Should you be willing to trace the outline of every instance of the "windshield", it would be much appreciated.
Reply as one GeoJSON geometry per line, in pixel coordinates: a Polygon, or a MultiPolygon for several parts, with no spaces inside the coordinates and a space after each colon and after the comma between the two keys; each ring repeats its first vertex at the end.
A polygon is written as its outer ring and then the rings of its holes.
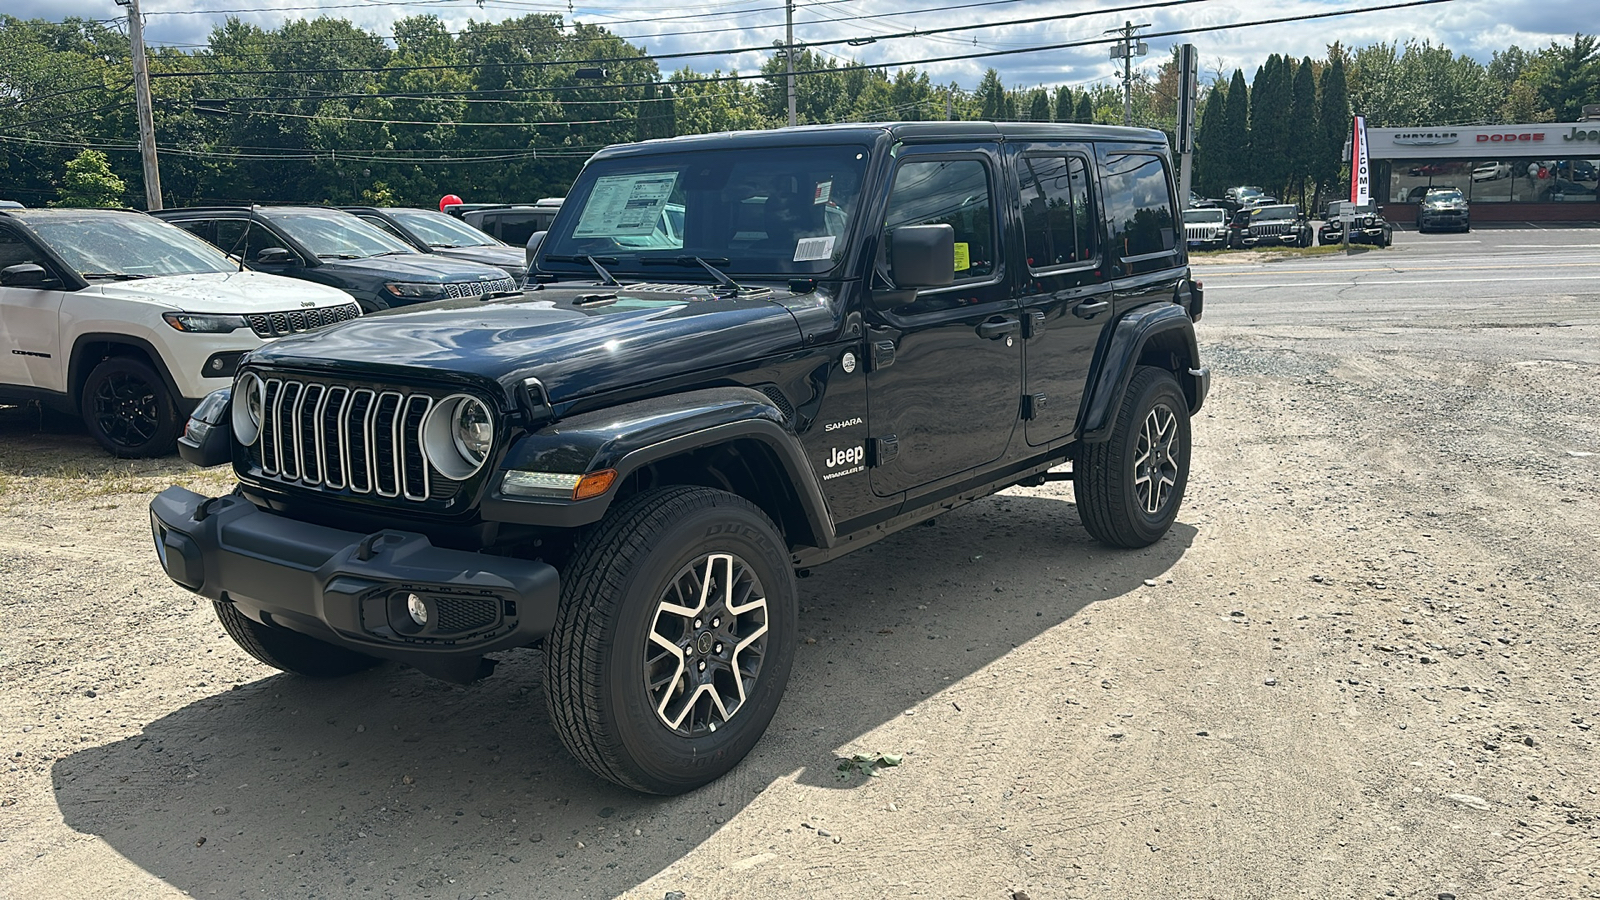
{"type": "Polygon", "coordinates": [[[1444,202],[1459,201],[1464,199],[1462,193],[1456,189],[1450,189],[1448,190],[1430,190],[1425,196],[1425,202],[1444,202]]]}
{"type": "Polygon", "coordinates": [[[386,213],[421,240],[433,247],[458,247],[489,246],[499,244],[495,239],[458,219],[443,213],[419,209],[388,209],[386,213]]]}
{"type": "Polygon", "coordinates": [[[51,213],[25,217],[32,230],[70,266],[83,276],[147,277],[230,272],[239,269],[220,250],[174,225],[139,213],[96,213],[80,214],[51,213]]]}
{"type": "Polygon", "coordinates": [[[1224,220],[1224,211],[1220,209],[1197,209],[1193,210],[1184,210],[1183,219],[1186,224],[1221,224],[1224,220]]]}
{"type": "Polygon", "coordinates": [[[327,210],[271,210],[266,213],[271,222],[320,258],[357,259],[392,253],[416,253],[416,249],[350,213],[327,210]]]}
{"type": "Polygon", "coordinates": [[[589,272],[587,263],[574,257],[595,256],[613,271],[629,271],[660,264],[686,265],[685,272],[699,279],[706,274],[694,260],[695,256],[729,273],[816,275],[830,270],[844,258],[866,164],[867,148],[856,146],[792,148],[748,148],[602,160],[586,168],[541,252],[541,267],[589,272]]]}
{"type": "Polygon", "coordinates": [[[1277,205],[1260,207],[1250,210],[1251,218],[1272,219],[1287,219],[1296,217],[1296,207],[1288,205],[1277,205]]]}

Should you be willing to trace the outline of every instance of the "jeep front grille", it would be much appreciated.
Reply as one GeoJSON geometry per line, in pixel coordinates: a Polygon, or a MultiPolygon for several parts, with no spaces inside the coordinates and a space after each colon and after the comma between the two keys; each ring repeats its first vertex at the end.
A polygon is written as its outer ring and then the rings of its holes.
{"type": "Polygon", "coordinates": [[[1269,236],[1280,236],[1290,233],[1290,225],[1281,224],[1252,224],[1250,227],[1250,233],[1254,236],[1258,237],[1269,236]]]}
{"type": "Polygon", "coordinates": [[[305,487],[421,502],[453,495],[458,486],[439,475],[425,459],[422,447],[422,425],[436,398],[428,394],[268,377],[265,381],[263,420],[256,453],[262,473],[269,478],[305,487]]]}
{"type": "Polygon", "coordinates": [[[469,298],[482,296],[489,293],[513,292],[517,289],[516,282],[513,278],[508,277],[494,280],[475,282],[447,283],[443,285],[447,298],[469,298]]]}
{"type": "Polygon", "coordinates": [[[339,306],[247,315],[245,319],[258,337],[265,339],[303,332],[333,324],[358,318],[361,313],[359,305],[353,302],[339,306]]]}

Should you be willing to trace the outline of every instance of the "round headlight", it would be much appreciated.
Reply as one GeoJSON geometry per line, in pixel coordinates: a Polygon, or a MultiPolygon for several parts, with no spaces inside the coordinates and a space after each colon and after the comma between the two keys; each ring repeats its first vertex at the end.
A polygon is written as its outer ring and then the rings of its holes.
{"type": "Polygon", "coordinates": [[[444,398],[432,407],[423,426],[423,448],[428,460],[437,471],[447,478],[460,481],[472,476],[484,465],[492,449],[494,434],[492,412],[484,402],[470,395],[457,394],[444,398]]]}
{"type": "Polygon", "coordinates": [[[493,426],[488,409],[480,400],[468,397],[459,402],[453,420],[452,436],[456,447],[466,461],[475,469],[483,464],[490,451],[493,437],[493,426]]]}
{"type": "Polygon", "coordinates": [[[263,412],[265,384],[255,373],[247,372],[237,380],[233,394],[232,419],[233,432],[237,439],[246,446],[254,444],[260,433],[263,412]]]}

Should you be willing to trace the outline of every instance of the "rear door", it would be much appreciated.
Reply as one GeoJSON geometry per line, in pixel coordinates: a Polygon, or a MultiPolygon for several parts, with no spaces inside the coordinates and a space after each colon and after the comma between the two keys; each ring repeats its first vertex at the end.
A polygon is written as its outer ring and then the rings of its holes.
{"type": "Polygon", "coordinates": [[[1040,142],[1012,145],[1013,169],[1017,183],[1023,237],[1018,265],[1026,274],[1021,292],[1025,345],[1025,381],[1023,410],[1027,443],[1037,447],[1072,435],[1076,429],[1082,400],[1100,336],[1112,318],[1112,289],[1105,272],[1099,204],[1094,189],[1094,148],[1084,143],[1040,142]]]}
{"type": "MultiPolygon", "coordinates": [[[[949,224],[955,231],[955,283],[948,287],[920,291],[908,302],[891,310],[871,312],[867,344],[870,430],[879,447],[870,478],[875,495],[889,497],[992,462],[1004,454],[1016,426],[1021,386],[1021,325],[1017,303],[1010,290],[997,201],[1003,175],[995,143],[905,148],[897,162],[885,213],[885,230],[908,225],[949,224]]],[[[836,447],[823,477],[858,466],[864,447],[836,447]]]]}
{"type": "Polygon", "coordinates": [[[15,228],[0,222],[0,269],[20,264],[33,264],[41,266],[58,280],[44,288],[0,286],[0,385],[34,388],[58,392],[65,391],[64,365],[60,343],[60,312],[66,293],[55,266],[15,228]]]}

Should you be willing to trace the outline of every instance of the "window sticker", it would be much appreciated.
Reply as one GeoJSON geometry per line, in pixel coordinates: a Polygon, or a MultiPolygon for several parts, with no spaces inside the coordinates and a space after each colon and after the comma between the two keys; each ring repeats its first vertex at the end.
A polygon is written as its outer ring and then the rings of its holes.
{"type": "Polygon", "coordinates": [[[798,240],[793,258],[793,262],[817,261],[831,259],[835,243],[835,236],[829,236],[802,238],[798,240]]]}
{"type": "Polygon", "coordinates": [[[965,242],[958,242],[954,244],[954,270],[958,272],[967,270],[971,268],[969,244],[965,242]]]}
{"type": "Polygon", "coordinates": [[[815,187],[813,205],[820,205],[830,202],[833,182],[830,178],[830,180],[818,183],[815,187]]]}
{"type": "Polygon", "coordinates": [[[598,178],[584,207],[572,237],[583,238],[649,235],[655,230],[678,176],[676,172],[607,176],[598,178]]]}

